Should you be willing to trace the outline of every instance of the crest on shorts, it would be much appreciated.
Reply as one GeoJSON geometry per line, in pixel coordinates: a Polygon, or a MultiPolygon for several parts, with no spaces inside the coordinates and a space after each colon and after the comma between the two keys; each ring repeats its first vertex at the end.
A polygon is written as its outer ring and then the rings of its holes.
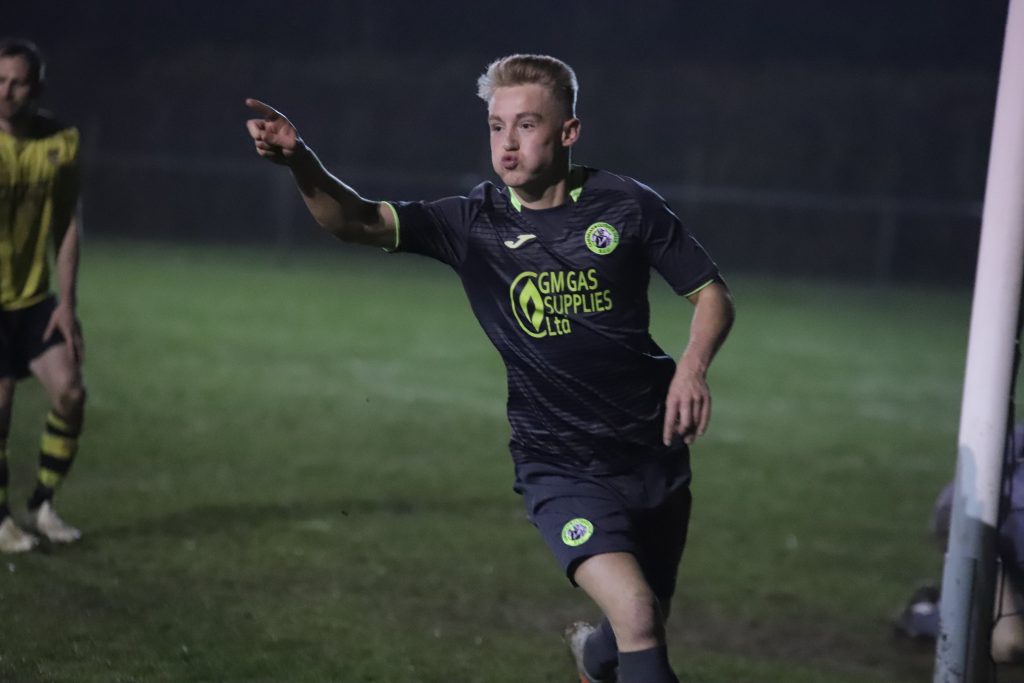
{"type": "Polygon", "coordinates": [[[563,543],[569,546],[574,547],[581,545],[590,539],[594,530],[593,524],[588,520],[584,518],[575,518],[566,523],[563,527],[561,536],[563,543]]]}
{"type": "Polygon", "coordinates": [[[611,253],[619,244],[619,234],[615,227],[608,223],[604,222],[598,222],[589,226],[585,234],[585,243],[588,249],[594,253],[600,255],[606,255],[611,253]]]}

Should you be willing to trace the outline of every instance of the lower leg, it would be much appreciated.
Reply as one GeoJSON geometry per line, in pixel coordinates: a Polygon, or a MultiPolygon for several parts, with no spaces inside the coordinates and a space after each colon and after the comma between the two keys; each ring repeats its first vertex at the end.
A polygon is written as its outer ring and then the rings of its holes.
{"type": "Polygon", "coordinates": [[[52,499],[56,491],[70,470],[77,450],[80,422],[76,424],[52,410],[47,416],[40,447],[40,460],[37,484],[28,504],[29,510],[36,510],[44,503],[52,499]]]}
{"type": "Polygon", "coordinates": [[[13,379],[3,377],[0,381],[0,553],[18,553],[30,551],[37,544],[37,539],[21,530],[11,517],[8,502],[8,484],[9,472],[7,462],[6,444],[10,420],[10,408],[13,391],[13,379]]]}
{"type": "Polygon", "coordinates": [[[51,410],[47,417],[40,449],[40,465],[37,486],[29,502],[29,510],[36,510],[50,500],[69,472],[77,451],[78,437],[82,428],[86,393],[78,363],[64,344],[59,344],[50,348],[30,363],[30,369],[42,385],[50,401],[51,410]]]}
{"type": "MultiPolygon", "coordinates": [[[[665,644],[663,617],[656,598],[634,556],[627,553],[608,553],[591,557],[584,561],[575,572],[574,579],[600,607],[606,616],[606,620],[584,648],[584,663],[589,671],[590,664],[606,668],[610,642],[617,645],[618,675],[619,683],[677,683],[677,679],[669,666],[665,644]],[[587,660],[588,649],[592,662],[587,660]]],[[[598,671],[590,671],[596,676],[598,671]]]]}
{"type": "Polygon", "coordinates": [[[584,644],[583,656],[584,669],[597,680],[611,680],[618,664],[618,646],[610,623],[605,617],[584,644]]]}
{"type": "Polygon", "coordinates": [[[7,443],[11,414],[11,406],[15,386],[13,378],[5,377],[0,379],[0,524],[9,515],[8,498],[9,471],[7,461],[7,443]]]}
{"type": "Polygon", "coordinates": [[[661,645],[656,647],[634,652],[619,652],[619,659],[618,682],[623,683],[678,683],[678,679],[672,670],[668,660],[666,645],[661,645]]]}
{"type": "Polygon", "coordinates": [[[0,434],[0,523],[9,516],[8,495],[9,471],[7,462],[6,441],[6,434],[0,434]]]}

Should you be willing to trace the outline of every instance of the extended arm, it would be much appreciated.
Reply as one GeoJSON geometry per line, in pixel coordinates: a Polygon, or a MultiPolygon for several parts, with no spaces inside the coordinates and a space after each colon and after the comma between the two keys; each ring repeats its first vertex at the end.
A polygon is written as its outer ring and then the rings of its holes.
{"type": "Polygon", "coordinates": [[[708,369],[715,354],[725,340],[734,321],[735,313],[731,295],[725,283],[715,282],[688,297],[695,309],[691,325],[689,341],[680,359],[666,397],[666,412],[663,430],[663,441],[667,447],[675,434],[679,434],[688,445],[705,433],[711,414],[711,398],[706,379],[708,369]]]}
{"type": "Polygon", "coordinates": [[[59,292],[58,304],[52,315],[44,332],[43,339],[48,339],[56,329],[63,335],[66,344],[76,362],[84,361],[84,342],[80,324],[77,315],[77,280],[79,260],[79,248],[81,225],[81,212],[78,208],[72,216],[57,251],[56,264],[59,292]]]}
{"type": "Polygon", "coordinates": [[[396,247],[397,229],[392,211],[384,204],[363,199],[351,188],[327,171],[315,154],[303,141],[294,125],[281,113],[258,100],[247,99],[246,104],[263,117],[247,121],[247,128],[254,141],[257,153],[268,160],[289,167],[308,209],[319,225],[343,241],[382,247],[396,247]]]}

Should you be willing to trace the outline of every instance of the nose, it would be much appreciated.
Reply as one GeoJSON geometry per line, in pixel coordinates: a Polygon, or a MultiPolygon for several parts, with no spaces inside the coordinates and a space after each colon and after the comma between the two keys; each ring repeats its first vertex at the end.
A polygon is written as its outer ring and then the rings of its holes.
{"type": "Polygon", "coordinates": [[[508,151],[512,151],[518,149],[518,138],[514,131],[514,129],[510,129],[506,135],[504,141],[503,145],[504,149],[508,151]]]}

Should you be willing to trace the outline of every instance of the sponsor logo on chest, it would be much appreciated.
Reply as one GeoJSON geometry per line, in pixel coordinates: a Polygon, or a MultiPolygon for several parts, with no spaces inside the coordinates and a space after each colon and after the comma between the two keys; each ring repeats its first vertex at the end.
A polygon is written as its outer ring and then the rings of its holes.
{"type": "Polygon", "coordinates": [[[590,268],[583,270],[526,271],[519,274],[511,283],[509,291],[513,314],[521,329],[533,338],[540,338],[572,334],[573,326],[571,318],[596,314],[613,310],[612,292],[601,284],[597,269],[590,268]]]}

